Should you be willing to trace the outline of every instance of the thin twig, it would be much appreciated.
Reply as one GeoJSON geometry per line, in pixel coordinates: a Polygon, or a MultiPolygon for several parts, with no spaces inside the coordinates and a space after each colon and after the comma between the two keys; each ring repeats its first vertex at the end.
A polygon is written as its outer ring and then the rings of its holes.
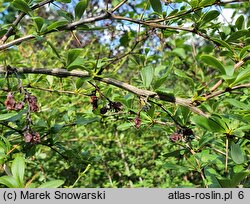
{"type": "Polygon", "coordinates": [[[246,88],[250,88],[250,83],[246,83],[248,84],[244,84],[232,87],[233,88],[227,88],[223,90],[219,90],[219,91],[212,93],[206,96],[205,97],[206,100],[208,100],[217,96],[219,96],[225,93],[234,91],[234,90],[246,88]]]}
{"type": "Polygon", "coordinates": [[[111,12],[115,12],[117,10],[124,4],[129,0],[123,0],[123,1],[116,5],[111,11],[111,12]]]}
{"type": "Polygon", "coordinates": [[[7,124],[3,122],[0,122],[0,125],[2,125],[12,130],[13,130],[19,134],[23,136],[23,131],[21,130],[17,130],[19,129],[14,128],[7,124]]]}
{"type": "Polygon", "coordinates": [[[181,12],[175,15],[173,15],[163,18],[158,19],[148,20],[145,22],[152,23],[158,23],[171,20],[175,18],[177,18],[188,15],[189,14],[200,10],[205,8],[210,7],[214,5],[224,5],[234,3],[236,2],[241,3],[248,2],[246,1],[233,0],[231,1],[224,2],[220,1],[216,1],[212,4],[201,7],[193,8],[185,12],[181,13],[181,12]]]}
{"type": "Polygon", "coordinates": [[[191,148],[189,144],[186,144],[186,145],[190,151],[193,156],[194,156],[197,166],[199,172],[204,184],[207,189],[208,187],[208,185],[207,185],[205,177],[203,172],[199,161],[196,157],[196,152],[191,148]]]}
{"type": "Polygon", "coordinates": [[[115,63],[115,62],[120,60],[133,53],[133,52],[139,43],[146,40],[149,36],[148,34],[146,35],[145,35],[140,39],[137,38],[134,44],[131,49],[127,52],[118,56],[112,60],[112,61],[100,68],[100,69],[97,74],[98,75],[99,75],[106,69],[111,65],[115,63]]]}
{"type": "MultiPolygon", "coordinates": [[[[13,22],[11,26],[7,31],[5,35],[0,39],[0,45],[2,44],[12,35],[15,28],[18,24],[23,18],[26,14],[25,12],[21,12],[17,17],[14,22],[13,22]]],[[[31,10],[34,10],[45,5],[54,1],[55,0],[46,0],[44,1],[39,3],[31,7],[31,10]]]]}
{"type": "Polygon", "coordinates": [[[28,89],[30,88],[31,89],[35,89],[44,91],[53,93],[53,92],[61,94],[70,94],[75,95],[88,96],[88,94],[84,94],[73,91],[66,91],[60,90],[50,89],[39,87],[34,86],[29,84],[30,85],[24,86],[24,87],[28,89]]]}
{"type": "Polygon", "coordinates": [[[167,109],[165,109],[163,105],[159,103],[155,102],[151,100],[149,101],[154,104],[155,104],[161,108],[165,113],[167,113],[168,116],[173,120],[175,124],[182,128],[186,128],[184,126],[177,121],[167,109]]]}
{"type": "MultiPolygon", "coordinates": [[[[118,131],[116,129],[115,133],[116,141],[118,146],[120,150],[120,154],[123,161],[124,162],[125,170],[128,176],[132,175],[131,174],[128,163],[127,163],[125,154],[123,148],[123,147],[118,135],[118,131]]],[[[133,187],[133,183],[129,178],[129,181],[130,187],[133,187]]]]}
{"type": "MultiPolygon", "coordinates": [[[[250,54],[238,62],[234,65],[234,70],[236,70],[246,63],[249,59],[250,61],[250,54]]],[[[220,86],[224,81],[221,79],[210,89],[210,93],[213,92],[219,88],[220,86]]]]}
{"type": "Polygon", "coordinates": [[[228,156],[229,152],[229,148],[228,150],[229,146],[229,140],[227,136],[226,137],[225,147],[226,149],[226,154],[225,169],[225,173],[228,173],[228,162],[229,154],[228,156]]]}

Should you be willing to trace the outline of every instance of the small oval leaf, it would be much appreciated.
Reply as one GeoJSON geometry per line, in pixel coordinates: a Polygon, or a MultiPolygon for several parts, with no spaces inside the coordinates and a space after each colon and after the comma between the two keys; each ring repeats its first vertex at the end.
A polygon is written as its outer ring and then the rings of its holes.
{"type": "Polygon", "coordinates": [[[117,127],[117,130],[125,131],[126,130],[135,125],[132,123],[124,123],[120,125],[117,127]]]}
{"type": "Polygon", "coordinates": [[[24,1],[22,0],[14,0],[12,3],[13,7],[18,9],[19,10],[23,11],[23,12],[27,13],[31,11],[32,11],[28,4],[24,1]]]}
{"type": "Polygon", "coordinates": [[[244,29],[245,27],[244,20],[245,20],[243,15],[240,15],[237,19],[235,23],[235,27],[236,26],[238,30],[244,29]]]}
{"type": "Polygon", "coordinates": [[[75,18],[80,19],[85,11],[88,5],[89,1],[90,0],[80,0],[82,1],[78,2],[75,8],[75,18]]]}
{"type": "Polygon", "coordinates": [[[236,164],[240,164],[244,163],[245,160],[243,152],[239,144],[236,144],[232,142],[231,147],[231,156],[233,160],[236,164]]]}
{"type": "Polygon", "coordinates": [[[150,0],[150,3],[154,11],[160,14],[162,13],[162,8],[161,1],[159,0],[150,0]]]}
{"type": "Polygon", "coordinates": [[[215,19],[220,15],[220,12],[216,10],[212,10],[212,11],[207,12],[202,19],[200,26],[206,25],[205,24],[210,22],[215,19]]]}

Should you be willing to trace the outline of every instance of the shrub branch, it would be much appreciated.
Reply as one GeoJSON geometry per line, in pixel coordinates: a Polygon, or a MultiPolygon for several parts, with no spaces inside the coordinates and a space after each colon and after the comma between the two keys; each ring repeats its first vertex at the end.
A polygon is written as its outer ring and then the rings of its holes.
{"type": "MultiPolygon", "coordinates": [[[[187,99],[175,97],[173,101],[172,97],[169,98],[156,92],[138,88],[134,86],[124,82],[111,78],[104,78],[95,76],[94,80],[100,81],[117,87],[135,94],[136,95],[140,97],[153,98],[160,100],[166,101],[178,105],[184,106],[188,108],[197,114],[201,115],[205,117],[209,117],[209,115],[193,105],[191,99],[187,99]]],[[[39,74],[52,75],[58,77],[86,77],[91,75],[86,71],[76,70],[68,71],[65,69],[53,68],[55,69],[37,68],[9,68],[9,70],[6,70],[6,68],[2,66],[0,66],[0,74],[6,74],[7,71],[10,75],[12,69],[14,69],[17,73],[22,74],[20,73],[27,74],[39,74]]]]}

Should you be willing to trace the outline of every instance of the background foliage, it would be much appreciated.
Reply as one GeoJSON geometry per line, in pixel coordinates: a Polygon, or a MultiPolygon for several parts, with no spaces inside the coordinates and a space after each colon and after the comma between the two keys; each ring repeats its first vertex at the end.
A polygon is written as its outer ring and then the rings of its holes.
{"type": "Polygon", "coordinates": [[[0,187],[201,187],[250,187],[249,176],[249,156],[250,110],[249,106],[250,46],[250,6],[249,1],[192,0],[182,1],[139,0],[133,1],[62,0],[58,1],[24,0],[0,0],[0,170],[0,187]]]}

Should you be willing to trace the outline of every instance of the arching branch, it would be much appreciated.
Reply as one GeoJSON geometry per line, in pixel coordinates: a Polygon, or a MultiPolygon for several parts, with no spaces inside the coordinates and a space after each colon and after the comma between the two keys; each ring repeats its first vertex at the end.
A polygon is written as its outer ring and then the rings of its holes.
{"type": "MultiPolygon", "coordinates": [[[[209,115],[201,110],[199,108],[192,104],[192,100],[191,99],[187,99],[175,97],[167,97],[167,96],[160,93],[156,93],[156,92],[143,89],[140,89],[134,86],[124,82],[111,78],[94,77],[93,79],[99,81],[106,83],[130,92],[140,97],[152,98],[165,101],[179,105],[184,106],[188,108],[193,112],[197,114],[201,115],[205,117],[209,117],[209,115]]],[[[53,68],[55,69],[37,68],[10,68],[13,69],[18,73],[27,74],[39,74],[52,75],[58,77],[87,77],[91,75],[86,71],[76,70],[68,71],[65,69],[53,68]]],[[[1,66],[0,67],[0,74],[6,74],[7,71],[5,67],[1,66]]],[[[8,71],[11,73],[11,70],[8,71]]]]}

